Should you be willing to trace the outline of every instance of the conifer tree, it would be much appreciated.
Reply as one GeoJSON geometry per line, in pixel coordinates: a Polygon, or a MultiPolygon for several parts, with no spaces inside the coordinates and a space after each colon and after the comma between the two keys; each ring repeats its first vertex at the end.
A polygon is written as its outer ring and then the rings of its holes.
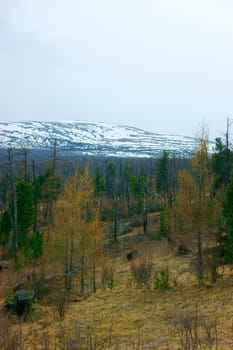
{"type": "Polygon", "coordinates": [[[5,252],[5,248],[10,239],[10,236],[12,228],[12,217],[8,210],[4,210],[1,215],[0,218],[0,243],[2,246],[2,258],[4,258],[5,252]]]}
{"type": "Polygon", "coordinates": [[[106,189],[108,192],[112,200],[113,204],[114,225],[113,232],[113,238],[114,242],[117,242],[118,227],[119,217],[119,202],[120,198],[119,187],[119,183],[117,180],[116,172],[116,168],[115,164],[111,163],[107,166],[106,175],[106,179],[105,181],[106,185],[106,189]]]}
{"type": "Polygon", "coordinates": [[[129,176],[130,186],[131,191],[137,199],[138,204],[138,208],[137,209],[139,213],[142,212],[143,216],[143,233],[146,234],[147,230],[148,217],[147,212],[147,197],[148,193],[147,184],[147,175],[144,169],[142,168],[138,176],[138,177],[133,175],[132,173],[130,174],[129,172],[129,176]]]}
{"type": "Polygon", "coordinates": [[[229,180],[230,175],[230,171],[232,167],[233,156],[231,151],[225,146],[221,139],[222,138],[216,138],[215,148],[215,152],[212,157],[213,170],[215,175],[215,189],[217,190],[223,186],[225,187],[227,184],[229,180]]]}
{"type": "Polygon", "coordinates": [[[161,195],[162,198],[163,200],[165,204],[168,198],[169,184],[169,163],[168,152],[164,150],[162,155],[158,160],[157,165],[156,184],[158,194],[161,195]]]}
{"type": "Polygon", "coordinates": [[[17,181],[16,188],[17,206],[18,220],[18,240],[19,244],[24,244],[26,241],[28,237],[34,221],[34,210],[33,191],[33,187],[31,183],[27,181],[23,180],[18,182],[17,181]]]}
{"type": "Polygon", "coordinates": [[[223,205],[223,215],[226,221],[226,223],[228,230],[228,234],[225,242],[224,251],[224,257],[226,261],[226,262],[231,263],[233,262],[233,171],[231,171],[229,185],[228,183],[226,194],[223,205]]]}

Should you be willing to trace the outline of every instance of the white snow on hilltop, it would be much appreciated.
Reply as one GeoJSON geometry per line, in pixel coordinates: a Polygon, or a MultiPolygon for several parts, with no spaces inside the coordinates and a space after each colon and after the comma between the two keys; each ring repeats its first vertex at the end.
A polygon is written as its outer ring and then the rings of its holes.
{"type": "Polygon", "coordinates": [[[0,123],[0,148],[13,148],[46,149],[52,147],[56,139],[58,147],[62,151],[92,156],[123,157],[157,157],[163,150],[167,150],[170,154],[181,155],[190,155],[196,146],[196,138],[181,136],[156,134],[139,129],[127,126],[97,122],[71,121],[50,122],[36,121],[26,121],[24,122],[0,123]]]}

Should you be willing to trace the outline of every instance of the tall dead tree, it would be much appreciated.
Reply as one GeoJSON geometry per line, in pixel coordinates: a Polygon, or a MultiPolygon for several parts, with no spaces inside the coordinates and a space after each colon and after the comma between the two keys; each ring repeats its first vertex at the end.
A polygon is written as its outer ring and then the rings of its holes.
{"type": "Polygon", "coordinates": [[[14,253],[15,263],[17,260],[18,240],[18,224],[17,205],[17,197],[16,188],[15,171],[15,167],[14,150],[11,148],[9,148],[7,154],[8,168],[10,181],[12,194],[13,207],[11,208],[13,209],[12,216],[13,236],[13,241],[14,253]]]}

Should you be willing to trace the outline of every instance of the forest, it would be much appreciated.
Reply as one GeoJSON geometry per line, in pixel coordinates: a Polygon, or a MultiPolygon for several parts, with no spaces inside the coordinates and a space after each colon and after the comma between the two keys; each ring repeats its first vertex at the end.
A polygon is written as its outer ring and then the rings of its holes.
{"type": "Polygon", "coordinates": [[[170,156],[167,151],[163,151],[158,159],[125,159],[121,158],[99,159],[72,159],[61,157],[55,142],[48,159],[33,159],[28,149],[8,149],[2,152],[0,163],[0,296],[1,300],[0,329],[0,349],[197,349],[231,349],[233,345],[233,310],[231,306],[233,249],[233,153],[228,144],[220,138],[216,139],[214,150],[209,151],[209,144],[207,132],[203,129],[191,158],[170,156]]]}

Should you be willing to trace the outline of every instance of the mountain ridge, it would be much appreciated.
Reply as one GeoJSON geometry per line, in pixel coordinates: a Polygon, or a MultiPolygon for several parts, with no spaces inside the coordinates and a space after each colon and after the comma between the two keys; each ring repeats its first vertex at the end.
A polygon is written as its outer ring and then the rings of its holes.
{"type": "Polygon", "coordinates": [[[45,150],[51,148],[56,140],[60,153],[79,156],[112,157],[136,157],[147,158],[158,157],[165,149],[169,154],[179,156],[190,156],[196,147],[197,141],[194,137],[173,135],[159,134],[143,130],[135,127],[101,122],[93,122],[72,120],[66,121],[51,121],[53,122],[42,121],[0,122],[0,148],[26,148],[34,150],[45,150]]]}

